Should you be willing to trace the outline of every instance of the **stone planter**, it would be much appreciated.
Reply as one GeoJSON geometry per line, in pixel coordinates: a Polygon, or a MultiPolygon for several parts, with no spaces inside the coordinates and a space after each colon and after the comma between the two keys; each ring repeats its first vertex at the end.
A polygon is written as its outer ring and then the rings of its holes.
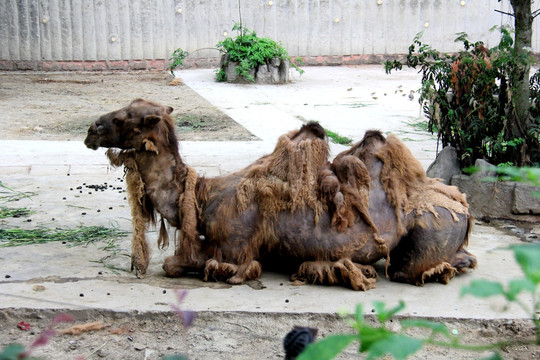
{"type": "MultiPolygon", "coordinates": [[[[289,69],[290,65],[288,60],[284,60],[277,58],[273,58],[268,64],[260,65],[249,73],[255,80],[255,84],[283,84],[289,82],[289,69]]],[[[251,83],[253,82],[240,75],[236,71],[239,62],[230,61],[230,54],[225,54],[221,56],[220,69],[224,71],[225,75],[225,81],[231,83],[251,83]]]]}

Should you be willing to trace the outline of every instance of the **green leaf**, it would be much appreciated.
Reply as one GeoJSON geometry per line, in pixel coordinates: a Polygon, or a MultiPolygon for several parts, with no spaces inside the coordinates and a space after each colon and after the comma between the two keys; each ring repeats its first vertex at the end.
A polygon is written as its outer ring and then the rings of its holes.
{"type": "Polygon", "coordinates": [[[447,326],[441,323],[426,320],[410,319],[406,319],[401,321],[402,326],[405,328],[417,327],[422,328],[426,328],[432,330],[433,333],[438,333],[443,335],[449,338],[450,337],[450,333],[448,330],[447,326]]]}
{"type": "Polygon", "coordinates": [[[514,301],[518,294],[523,291],[534,293],[536,287],[534,283],[528,278],[522,279],[515,279],[510,281],[508,291],[506,292],[506,296],[509,301],[514,301]]]}
{"type": "Polygon", "coordinates": [[[473,280],[468,287],[463,287],[460,295],[463,296],[467,294],[470,294],[477,297],[484,298],[496,295],[504,295],[505,293],[503,288],[500,283],[486,280],[473,280]]]}
{"type": "Polygon", "coordinates": [[[358,303],[355,310],[355,320],[359,323],[363,323],[364,319],[363,307],[361,303],[358,303]]]}
{"type": "Polygon", "coordinates": [[[413,338],[400,334],[393,334],[392,336],[377,342],[372,345],[369,350],[367,360],[371,359],[378,358],[386,354],[390,354],[396,359],[404,359],[413,354],[421,348],[423,344],[421,340],[413,338]]]}
{"type": "Polygon", "coordinates": [[[311,344],[296,358],[299,360],[321,360],[332,359],[340,353],[353,341],[357,339],[357,335],[333,335],[325,338],[317,342],[311,344]]]}
{"type": "Polygon", "coordinates": [[[387,310],[386,309],[386,305],[384,302],[376,301],[373,304],[377,313],[378,318],[381,323],[385,322],[397,313],[404,309],[405,307],[405,303],[401,300],[397,306],[391,309],[387,310]]]}
{"type": "Polygon", "coordinates": [[[525,245],[517,245],[510,247],[514,252],[515,257],[517,261],[521,267],[527,278],[532,281],[536,285],[540,283],[540,244],[529,244],[525,245]]]}
{"type": "Polygon", "coordinates": [[[9,344],[4,348],[0,354],[0,360],[18,360],[20,357],[25,351],[24,347],[22,345],[18,344],[9,344]]]}
{"type": "Polygon", "coordinates": [[[383,327],[376,328],[365,326],[359,330],[360,352],[364,352],[369,351],[372,346],[378,342],[385,339],[389,338],[395,334],[383,327]]]}

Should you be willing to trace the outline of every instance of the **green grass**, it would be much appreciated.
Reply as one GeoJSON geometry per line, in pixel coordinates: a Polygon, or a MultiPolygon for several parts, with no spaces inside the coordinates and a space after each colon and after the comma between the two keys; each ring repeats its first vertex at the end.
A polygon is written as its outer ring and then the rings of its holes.
{"type": "Polygon", "coordinates": [[[41,244],[55,242],[61,242],[70,246],[87,245],[102,240],[109,240],[105,248],[109,249],[113,246],[110,240],[119,238],[128,234],[128,232],[120,230],[114,227],[94,226],[80,226],[73,229],[64,229],[58,228],[54,229],[46,228],[38,228],[30,230],[17,228],[11,229],[0,229],[0,247],[11,247],[25,245],[41,244]]]}
{"type": "Polygon", "coordinates": [[[7,202],[17,201],[20,200],[24,198],[29,198],[36,195],[38,194],[34,192],[21,192],[14,190],[10,188],[5,185],[0,181],[0,201],[7,202]]]}
{"type": "Polygon", "coordinates": [[[332,142],[343,145],[351,145],[352,143],[352,139],[347,137],[342,136],[336,133],[329,130],[326,130],[327,137],[328,136],[331,140],[332,142]]]}
{"type": "MultiPolygon", "coordinates": [[[[430,132],[429,129],[428,121],[412,121],[408,122],[408,125],[418,131],[421,131],[430,132]]],[[[436,125],[434,125],[433,130],[434,134],[438,132],[438,129],[436,125]]]]}
{"type": "Polygon", "coordinates": [[[31,212],[31,211],[25,207],[21,208],[11,208],[0,206],[0,219],[11,218],[16,218],[26,216],[32,213],[31,212]]]}

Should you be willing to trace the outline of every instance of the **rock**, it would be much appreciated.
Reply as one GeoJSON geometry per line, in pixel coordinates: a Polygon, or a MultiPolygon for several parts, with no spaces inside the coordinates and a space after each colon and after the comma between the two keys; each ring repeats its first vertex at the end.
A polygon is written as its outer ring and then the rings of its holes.
{"type": "Polygon", "coordinates": [[[476,179],[480,179],[493,178],[497,176],[497,174],[496,167],[488,162],[482,159],[477,159],[475,162],[475,166],[477,170],[473,175],[476,179]]]}
{"type": "Polygon", "coordinates": [[[440,151],[437,157],[433,163],[429,166],[426,172],[427,176],[433,178],[438,178],[442,179],[442,182],[448,185],[454,175],[459,175],[461,172],[457,156],[457,152],[455,148],[451,146],[447,146],[440,151]]]}
{"type": "MultiPolygon", "coordinates": [[[[452,178],[451,184],[457,186],[459,190],[467,195],[467,201],[470,207],[471,214],[475,217],[483,219],[505,219],[521,221],[536,222],[540,222],[540,203],[533,193],[534,191],[538,191],[538,187],[535,187],[524,184],[511,181],[485,181],[486,175],[477,176],[457,175],[452,178]]],[[[489,171],[483,174],[489,174],[489,171]]]]}
{"type": "Polygon", "coordinates": [[[147,346],[145,344],[139,343],[134,343],[133,345],[134,349],[138,351],[142,351],[142,350],[146,349],[147,346]]]}
{"type": "Polygon", "coordinates": [[[513,196],[512,211],[515,214],[540,214],[540,202],[539,198],[534,196],[534,192],[540,192],[540,188],[533,186],[520,183],[516,183],[513,196]]]}
{"type": "Polygon", "coordinates": [[[256,83],[261,84],[272,84],[273,80],[271,71],[272,65],[268,65],[264,64],[265,65],[259,65],[258,68],[256,75],[256,83]]]}

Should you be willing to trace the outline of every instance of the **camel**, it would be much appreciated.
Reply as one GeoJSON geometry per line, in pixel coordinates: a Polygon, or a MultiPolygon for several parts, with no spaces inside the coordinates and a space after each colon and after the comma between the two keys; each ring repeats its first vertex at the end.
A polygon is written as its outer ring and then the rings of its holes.
{"type": "Polygon", "coordinates": [[[274,151],[241,170],[226,176],[211,178],[198,176],[193,168],[184,163],[180,154],[170,107],[137,98],[124,108],[104,115],[90,125],[84,144],[90,149],[109,148],[106,153],[113,166],[124,166],[133,222],[132,268],[139,277],[145,273],[149,263],[149,248],[145,235],[148,225],[161,216],[158,245],[163,248],[169,243],[165,221],[179,230],[174,255],[166,258],[162,268],[168,277],[177,277],[198,273],[206,281],[225,281],[233,285],[260,278],[263,268],[289,273],[295,284],[316,284],[339,285],[363,291],[375,288],[377,274],[372,264],[384,258],[386,275],[393,281],[422,285],[429,280],[447,284],[455,275],[476,267],[476,258],[466,250],[472,220],[465,197],[457,189],[427,177],[421,165],[401,141],[393,135],[384,136],[380,131],[368,131],[362,140],[329,161],[329,145],[324,129],[314,121],[279,137],[274,151]]]}

